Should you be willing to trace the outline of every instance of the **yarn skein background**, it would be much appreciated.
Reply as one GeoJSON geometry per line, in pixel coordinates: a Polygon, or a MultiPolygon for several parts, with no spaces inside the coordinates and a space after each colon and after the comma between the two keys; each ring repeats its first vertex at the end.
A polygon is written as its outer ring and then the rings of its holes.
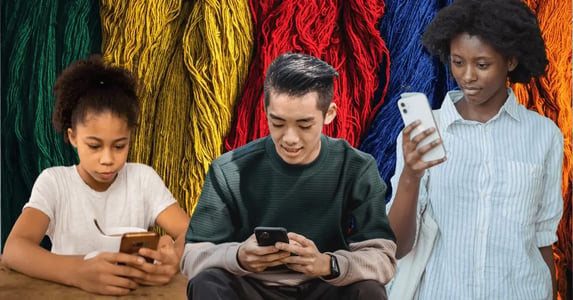
{"type": "Polygon", "coordinates": [[[233,149],[250,141],[268,134],[268,126],[262,102],[264,74],[267,67],[277,55],[286,52],[303,52],[321,58],[333,66],[339,74],[334,87],[334,101],[338,107],[337,116],[332,124],[325,126],[325,134],[344,138],[356,147],[366,128],[361,120],[368,120],[376,106],[371,99],[379,84],[377,75],[379,63],[383,60],[388,60],[387,50],[375,26],[383,14],[384,6],[383,1],[363,0],[336,0],[322,1],[318,0],[286,1],[275,0],[262,2],[254,0],[251,4],[253,18],[257,36],[255,53],[243,95],[235,109],[234,123],[226,139],[226,150],[233,149]]]}
{"type": "MultiPolygon", "coordinates": [[[[438,60],[427,56],[419,41],[424,28],[438,10],[452,1],[437,1],[312,0],[262,1],[233,0],[191,1],[31,0],[2,2],[1,88],[2,102],[2,228],[1,237],[3,243],[28,198],[34,181],[42,169],[56,165],[70,165],[77,162],[76,154],[52,128],[51,121],[54,100],[51,89],[58,73],[70,63],[91,53],[102,53],[106,62],[132,70],[140,79],[142,111],[140,125],[134,133],[129,159],[153,166],[183,208],[191,214],[199,196],[205,173],[211,161],[220,154],[269,133],[262,107],[262,86],[265,70],[275,56],[286,51],[310,53],[332,64],[340,74],[335,83],[335,101],[340,109],[335,122],[324,129],[326,134],[344,139],[375,157],[382,177],[387,183],[394,170],[395,139],[403,126],[395,105],[400,93],[406,91],[421,91],[427,93],[434,108],[439,107],[446,91],[456,86],[438,60]]],[[[550,64],[546,77],[526,85],[512,85],[523,105],[552,119],[563,131],[565,139],[563,178],[564,214],[558,230],[559,241],[554,245],[560,298],[569,299],[571,295],[571,149],[571,1],[526,0],[537,16],[546,42],[550,64]]]]}
{"type": "Polygon", "coordinates": [[[75,60],[100,51],[101,39],[101,26],[97,1],[83,0],[67,1],[52,0],[48,1],[2,1],[1,38],[1,93],[2,97],[1,112],[2,173],[1,198],[2,245],[28,199],[33,183],[41,171],[48,167],[58,165],[69,165],[77,162],[75,151],[69,146],[64,144],[61,136],[56,133],[51,124],[51,117],[55,100],[51,91],[58,73],[75,60]]]}

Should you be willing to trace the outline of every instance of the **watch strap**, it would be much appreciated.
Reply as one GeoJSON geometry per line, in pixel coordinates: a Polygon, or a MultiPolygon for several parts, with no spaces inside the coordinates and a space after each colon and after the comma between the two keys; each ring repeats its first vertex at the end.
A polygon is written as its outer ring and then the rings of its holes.
{"type": "Polygon", "coordinates": [[[330,256],[330,275],[325,276],[321,277],[325,280],[331,280],[338,277],[340,274],[340,272],[338,264],[336,257],[332,254],[326,254],[330,256]]]}

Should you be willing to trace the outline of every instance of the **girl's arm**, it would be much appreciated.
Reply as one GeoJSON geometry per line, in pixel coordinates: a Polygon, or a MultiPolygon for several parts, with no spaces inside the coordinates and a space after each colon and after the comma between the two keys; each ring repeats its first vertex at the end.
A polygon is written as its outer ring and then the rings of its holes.
{"type": "Polygon", "coordinates": [[[184,211],[178,203],[176,203],[171,205],[161,212],[158,216],[156,221],[158,225],[162,227],[175,241],[174,245],[179,259],[181,258],[184,249],[185,243],[185,235],[189,224],[190,218],[188,214],[184,211]]]}
{"type": "Polygon", "coordinates": [[[35,208],[25,208],[12,229],[6,241],[2,261],[6,266],[29,276],[81,288],[89,292],[112,295],[122,295],[137,287],[136,283],[127,277],[136,278],[145,276],[145,274],[137,269],[127,265],[141,265],[142,263],[136,256],[120,253],[102,253],[94,258],[85,261],[82,256],[70,256],[54,254],[38,245],[44,236],[50,220],[47,215],[35,208]],[[117,265],[118,261],[126,265],[117,265]]]}

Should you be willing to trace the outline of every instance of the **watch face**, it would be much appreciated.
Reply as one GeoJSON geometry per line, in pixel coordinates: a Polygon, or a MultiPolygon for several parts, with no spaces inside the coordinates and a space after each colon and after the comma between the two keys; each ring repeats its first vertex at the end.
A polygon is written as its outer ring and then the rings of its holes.
{"type": "Polygon", "coordinates": [[[332,277],[336,277],[339,276],[339,270],[337,260],[335,256],[333,255],[331,255],[331,275],[332,277]]]}

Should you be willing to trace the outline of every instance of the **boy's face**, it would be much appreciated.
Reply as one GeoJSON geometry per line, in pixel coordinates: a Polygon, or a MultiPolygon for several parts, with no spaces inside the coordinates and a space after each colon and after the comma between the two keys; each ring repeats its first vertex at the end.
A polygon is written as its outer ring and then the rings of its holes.
{"type": "Polygon", "coordinates": [[[123,166],[127,160],[131,132],[126,119],[118,117],[110,112],[105,112],[97,114],[93,112],[88,112],[83,122],[78,122],[73,130],[68,128],[68,136],[71,144],[77,148],[79,159],[78,171],[82,179],[93,189],[97,191],[105,191],[114,181],[119,171],[123,166]]]}
{"type": "Polygon", "coordinates": [[[269,124],[269,130],[279,156],[287,163],[295,165],[301,165],[308,164],[315,160],[320,152],[321,142],[321,134],[324,125],[330,123],[336,115],[336,105],[332,102],[325,116],[323,116],[323,112],[317,108],[318,94],[315,92],[311,92],[299,97],[286,94],[278,94],[271,92],[269,104],[266,109],[266,114],[269,124]]]}
{"type": "Polygon", "coordinates": [[[479,37],[470,35],[466,33],[462,33],[452,40],[450,46],[450,61],[452,73],[458,85],[464,94],[464,98],[467,104],[474,107],[479,106],[481,109],[490,107],[497,111],[505,101],[507,97],[507,80],[508,72],[514,70],[517,65],[517,61],[514,58],[508,59],[487,43],[483,42],[479,37]]]}

